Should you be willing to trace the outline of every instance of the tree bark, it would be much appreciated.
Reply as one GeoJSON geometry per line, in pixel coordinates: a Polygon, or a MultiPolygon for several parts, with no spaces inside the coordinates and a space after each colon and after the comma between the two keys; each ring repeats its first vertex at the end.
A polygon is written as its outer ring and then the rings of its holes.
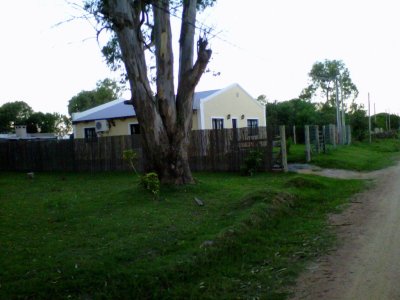
{"type": "Polygon", "coordinates": [[[190,169],[187,155],[192,121],[194,89],[202,76],[211,56],[211,50],[207,49],[207,39],[200,39],[198,43],[198,56],[196,61],[193,65],[194,40],[196,15],[196,0],[183,0],[183,11],[180,41],[180,62],[177,92],[175,96],[174,79],[174,60],[172,48],[172,36],[169,9],[169,1],[159,0],[151,1],[154,21],[155,52],[157,68],[156,87],[156,94],[151,90],[142,39],[141,26],[142,7],[150,1],[107,0],[105,15],[110,21],[117,36],[131,89],[132,101],[141,129],[142,148],[145,155],[145,171],[156,171],[162,183],[185,184],[194,182],[190,169]]]}

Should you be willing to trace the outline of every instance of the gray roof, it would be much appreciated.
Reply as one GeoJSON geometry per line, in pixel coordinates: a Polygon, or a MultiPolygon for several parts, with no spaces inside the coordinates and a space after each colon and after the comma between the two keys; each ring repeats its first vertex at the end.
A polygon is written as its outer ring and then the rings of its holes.
{"type": "Polygon", "coordinates": [[[197,92],[194,94],[193,109],[196,110],[200,109],[200,104],[201,100],[206,98],[219,91],[220,91],[219,89],[217,90],[211,90],[207,91],[197,92]]]}
{"type": "MultiPolygon", "coordinates": [[[[91,121],[105,119],[112,119],[117,118],[132,117],[136,116],[135,110],[132,105],[124,104],[124,99],[118,99],[113,101],[109,102],[79,113],[74,113],[72,117],[73,123],[78,122],[91,121]]],[[[194,94],[193,109],[196,110],[200,109],[200,102],[204,99],[219,91],[220,90],[211,90],[207,91],[197,92],[194,94]]]]}
{"type": "Polygon", "coordinates": [[[91,121],[95,120],[108,119],[121,118],[128,117],[132,117],[136,115],[135,111],[132,105],[124,104],[125,99],[118,99],[98,106],[85,111],[73,114],[72,118],[74,122],[91,121]]]}

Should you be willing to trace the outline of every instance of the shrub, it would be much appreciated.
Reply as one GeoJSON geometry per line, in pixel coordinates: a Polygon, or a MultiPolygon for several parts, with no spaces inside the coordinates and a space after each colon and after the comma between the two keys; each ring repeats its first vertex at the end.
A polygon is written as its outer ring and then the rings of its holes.
{"type": "Polygon", "coordinates": [[[137,169],[136,171],[135,165],[137,162],[138,161],[137,152],[131,149],[128,149],[123,151],[123,159],[128,162],[133,171],[137,174],[137,169]]]}
{"type": "Polygon", "coordinates": [[[158,176],[155,172],[151,172],[141,176],[139,185],[145,189],[151,192],[154,196],[154,197],[158,197],[160,192],[160,182],[158,176]]]}
{"type": "Polygon", "coordinates": [[[262,159],[263,153],[260,149],[251,149],[248,154],[244,160],[244,164],[241,168],[241,171],[243,175],[247,175],[251,176],[260,169],[262,163],[262,159]]]}

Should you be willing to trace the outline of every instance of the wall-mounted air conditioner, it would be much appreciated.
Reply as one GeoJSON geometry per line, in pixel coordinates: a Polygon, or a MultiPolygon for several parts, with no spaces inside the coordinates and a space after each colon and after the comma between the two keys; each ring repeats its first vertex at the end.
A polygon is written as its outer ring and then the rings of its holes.
{"type": "Polygon", "coordinates": [[[95,126],[96,132],[101,132],[108,131],[109,129],[109,125],[107,120],[96,120],[95,122],[95,126]]]}

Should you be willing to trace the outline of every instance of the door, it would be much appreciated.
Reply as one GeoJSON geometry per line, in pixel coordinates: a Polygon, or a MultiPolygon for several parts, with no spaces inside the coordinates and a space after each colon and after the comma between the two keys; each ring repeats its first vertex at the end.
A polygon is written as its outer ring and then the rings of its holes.
{"type": "Polygon", "coordinates": [[[235,149],[238,145],[238,136],[237,123],[237,119],[233,118],[232,121],[233,138],[233,147],[235,147],[235,149]]]}

